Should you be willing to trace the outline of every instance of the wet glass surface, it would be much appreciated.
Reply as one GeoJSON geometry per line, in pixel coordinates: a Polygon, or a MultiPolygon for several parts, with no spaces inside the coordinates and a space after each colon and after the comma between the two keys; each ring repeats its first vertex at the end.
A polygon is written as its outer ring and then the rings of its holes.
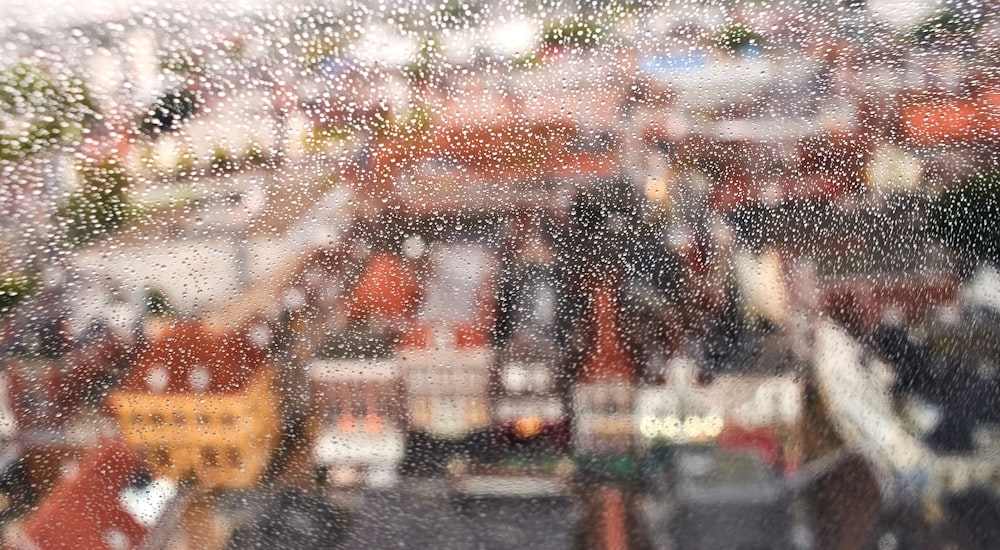
{"type": "Polygon", "coordinates": [[[739,548],[996,548],[1000,542],[1000,346],[1000,196],[1000,26],[992,0],[756,1],[375,1],[195,4],[1,0],[0,25],[0,536],[9,548],[739,548]]]}

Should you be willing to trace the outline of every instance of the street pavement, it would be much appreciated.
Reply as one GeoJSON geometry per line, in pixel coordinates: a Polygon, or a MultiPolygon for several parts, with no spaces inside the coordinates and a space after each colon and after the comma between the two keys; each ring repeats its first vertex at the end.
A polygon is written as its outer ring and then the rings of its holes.
{"type": "Polygon", "coordinates": [[[367,492],[353,506],[350,528],[342,548],[347,549],[397,548],[480,549],[486,550],[517,549],[553,550],[574,548],[582,517],[579,504],[571,497],[524,499],[511,498],[480,500],[458,500],[449,498],[440,480],[405,480],[399,488],[390,492],[367,492]]]}

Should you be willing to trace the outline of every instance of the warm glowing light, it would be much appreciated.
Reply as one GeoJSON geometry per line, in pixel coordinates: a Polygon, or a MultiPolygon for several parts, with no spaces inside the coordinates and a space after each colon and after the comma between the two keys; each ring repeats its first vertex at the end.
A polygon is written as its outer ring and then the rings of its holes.
{"type": "Polygon", "coordinates": [[[381,416],[377,414],[371,414],[364,417],[363,426],[364,431],[370,434],[377,434],[382,432],[384,424],[384,422],[381,416]]]}
{"type": "Polygon", "coordinates": [[[657,417],[647,416],[640,421],[639,429],[642,436],[650,439],[659,437],[661,434],[663,423],[657,417]]]}
{"type": "Polygon", "coordinates": [[[703,436],[703,425],[701,417],[695,416],[690,416],[685,419],[683,426],[683,433],[686,438],[691,439],[697,439],[703,436]]]}
{"type": "Polygon", "coordinates": [[[718,415],[707,415],[702,422],[702,429],[705,436],[709,438],[716,438],[722,433],[724,426],[724,421],[722,417],[718,415]]]}
{"type": "Polygon", "coordinates": [[[661,433],[666,437],[672,439],[676,438],[681,432],[681,421],[676,415],[668,415],[662,420],[661,427],[661,433]]]}
{"type": "Polygon", "coordinates": [[[668,189],[666,181],[659,177],[649,177],[645,184],[645,194],[648,201],[654,204],[662,204],[668,201],[668,189]]]}
{"type": "Polygon", "coordinates": [[[518,419],[514,425],[514,431],[517,436],[523,438],[533,437],[541,433],[544,424],[540,418],[532,416],[518,419]]]}
{"type": "Polygon", "coordinates": [[[724,420],[720,415],[710,414],[705,416],[691,415],[682,418],[673,414],[662,417],[652,415],[643,417],[639,423],[639,432],[646,439],[664,438],[677,441],[712,439],[717,438],[722,432],[724,425],[724,420]]]}
{"type": "Polygon", "coordinates": [[[355,433],[358,427],[358,423],[356,418],[352,415],[348,414],[340,417],[337,424],[337,428],[342,432],[347,434],[351,434],[355,433]]]}

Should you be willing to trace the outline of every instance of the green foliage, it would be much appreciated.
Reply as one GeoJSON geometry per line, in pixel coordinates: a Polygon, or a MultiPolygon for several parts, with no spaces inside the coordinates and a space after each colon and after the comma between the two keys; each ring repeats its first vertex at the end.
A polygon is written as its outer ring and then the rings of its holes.
{"type": "Polygon", "coordinates": [[[931,231],[947,246],[964,258],[976,262],[988,262],[1000,267],[1000,226],[997,222],[1000,218],[1000,171],[991,171],[978,174],[958,186],[942,192],[931,208],[929,214],[929,223],[931,231]]]}
{"type": "Polygon", "coordinates": [[[346,40],[338,33],[334,34],[317,36],[307,41],[302,47],[301,59],[305,67],[316,68],[328,59],[338,56],[344,50],[346,40]]]}
{"type": "Polygon", "coordinates": [[[659,3],[654,0],[615,0],[610,3],[621,13],[647,13],[654,10],[658,7],[659,3]]]}
{"type": "Polygon", "coordinates": [[[524,71],[535,69],[541,65],[541,56],[537,53],[533,52],[533,53],[524,54],[515,58],[512,62],[513,67],[520,70],[526,70],[524,71]]]}
{"type": "Polygon", "coordinates": [[[96,111],[80,79],[55,80],[40,68],[26,63],[19,63],[0,72],[0,160],[16,160],[79,136],[83,127],[90,122],[96,111]]]}
{"type": "Polygon", "coordinates": [[[227,147],[220,145],[216,145],[213,150],[211,161],[211,167],[213,171],[220,172],[224,172],[234,170],[236,167],[236,160],[233,154],[227,147]]]}
{"type": "Polygon", "coordinates": [[[172,308],[166,295],[163,291],[155,288],[145,290],[144,302],[146,309],[146,314],[151,317],[164,316],[168,315],[172,313],[172,308]]]}
{"type": "Polygon", "coordinates": [[[419,104],[411,107],[405,114],[392,118],[382,115],[377,116],[370,124],[371,130],[375,136],[385,139],[410,138],[425,138],[430,135],[433,129],[433,116],[426,106],[419,104]]]}
{"type": "Polygon", "coordinates": [[[419,50],[413,61],[403,68],[404,75],[412,82],[417,83],[422,83],[426,82],[431,78],[433,71],[433,64],[435,60],[440,57],[440,42],[435,33],[429,33],[423,37],[419,50]]]}
{"type": "Polygon", "coordinates": [[[398,131],[407,135],[425,136],[430,132],[432,124],[432,117],[430,112],[427,108],[418,105],[409,110],[406,116],[397,122],[398,131]]]}
{"type": "Polygon", "coordinates": [[[425,82],[431,77],[431,69],[429,61],[422,59],[417,59],[404,67],[403,70],[404,75],[410,82],[417,83],[425,82]]]}
{"type": "Polygon", "coordinates": [[[266,163],[268,159],[267,151],[265,150],[263,146],[255,142],[251,142],[247,147],[245,157],[248,164],[255,165],[260,165],[266,163]]]}
{"type": "Polygon", "coordinates": [[[304,67],[311,68],[316,68],[328,59],[339,56],[350,41],[353,31],[349,28],[345,28],[343,21],[327,8],[317,8],[311,9],[297,18],[293,24],[298,45],[300,43],[299,59],[304,67]]]}
{"type": "Polygon", "coordinates": [[[199,109],[199,100],[193,93],[186,90],[171,90],[155,101],[141,121],[140,129],[145,135],[153,136],[165,132],[173,131],[179,128],[182,122],[194,115],[199,109]]]}
{"type": "Polygon", "coordinates": [[[246,55],[246,43],[241,39],[237,39],[233,40],[226,40],[222,43],[222,47],[221,49],[226,58],[232,61],[238,62],[244,59],[246,55]]]}
{"type": "Polygon", "coordinates": [[[27,297],[31,295],[39,286],[39,281],[37,277],[33,275],[20,273],[9,273],[0,277],[0,315],[5,314],[27,297]]]}
{"type": "Polygon", "coordinates": [[[949,7],[945,7],[936,11],[910,30],[907,37],[912,43],[919,45],[932,45],[940,40],[950,37],[969,37],[975,35],[982,25],[982,19],[974,14],[959,12],[949,7]]]}
{"type": "Polygon", "coordinates": [[[80,167],[79,174],[82,182],[81,189],[67,198],[56,213],[68,244],[75,246],[83,244],[97,237],[116,230],[134,217],[136,211],[130,203],[127,196],[127,190],[131,183],[129,176],[121,165],[115,159],[108,159],[102,162],[87,163],[80,167]]]}
{"type": "Polygon", "coordinates": [[[484,4],[480,2],[469,2],[465,0],[447,0],[446,2],[442,2],[430,22],[436,28],[454,28],[469,24],[475,21],[482,13],[484,4]]]}
{"type": "Polygon", "coordinates": [[[715,44],[721,50],[735,54],[740,54],[754,48],[758,48],[763,46],[764,40],[761,34],[746,26],[741,24],[734,24],[729,26],[718,34],[715,38],[715,44]]]}
{"type": "Polygon", "coordinates": [[[182,76],[187,76],[201,74],[204,72],[203,66],[204,62],[201,55],[195,53],[189,50],[183,49],[170,52],[164,55],[160,60],[160,64],[163,70],[182,76]]]}
{"type": "Polygon", "coordinates": [[[309,131],[304,137],[303,142],[303,149],[310,154],[315,154],[325,152],[343,143],[352,137],[352,133],[350,129],[339,125],[331,124],[330,125],[318,126],[309,131]]]}
{"type": "Polygon", "coordinates": [[[574,19],[559,25],[551,26],[544,32],[543,43],[552,46],[561,46],[579,48],[587,48],[597,46],[606,36],[606,32],[602,25],[595,21],[583,19],[574,19]]]}

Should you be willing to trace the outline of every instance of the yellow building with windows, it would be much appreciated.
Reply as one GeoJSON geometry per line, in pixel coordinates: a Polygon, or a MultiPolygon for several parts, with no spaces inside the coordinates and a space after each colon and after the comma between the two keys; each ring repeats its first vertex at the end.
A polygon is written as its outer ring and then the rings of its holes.
{"type": "Polygon", "coordinates": [[[128,446],[145,455],[154,475],[180,481],[192,480],[201,488],[246,488],[255,484],[265,472],[279,437],[280,407],[273,385],[274,371],[265,350],[256,349],[250,340],[239,334],[208,331],[198,323],[178,321],[155,335],[132,367],[119,390],[109,399],[128,446]]]}

